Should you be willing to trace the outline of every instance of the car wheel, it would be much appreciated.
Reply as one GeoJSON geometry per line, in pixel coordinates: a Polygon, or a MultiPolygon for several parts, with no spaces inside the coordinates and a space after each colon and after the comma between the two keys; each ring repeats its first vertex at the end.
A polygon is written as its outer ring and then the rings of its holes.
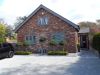
{"type": "Polygon", "coordinates": [[[14,55],[14,51],[9,51],[8,56],[8,58],[12,58],[14,55]]]}

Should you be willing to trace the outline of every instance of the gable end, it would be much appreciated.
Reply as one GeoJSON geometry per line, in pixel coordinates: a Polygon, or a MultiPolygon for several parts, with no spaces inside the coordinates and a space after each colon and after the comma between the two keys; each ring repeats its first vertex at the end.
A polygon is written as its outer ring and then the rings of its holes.
{"type": "Polygon", "coordinates": [[[30,18],[34,15],[36,15],[34,14],[42,8],[49,12],[50,13],[56,16],[67,23],[69,24],[67,25],[69,25],[76,29],[76,31],[80,31],[78,30],[80,29],[78,25],[77,25],[65,18],[51,10],[46,7],[42,5],[40,5],[37,9],[30,14],[25,21],[24,21],[19,25],[15,28],[15,32],[19,32],[18,31],[30,18]]]}

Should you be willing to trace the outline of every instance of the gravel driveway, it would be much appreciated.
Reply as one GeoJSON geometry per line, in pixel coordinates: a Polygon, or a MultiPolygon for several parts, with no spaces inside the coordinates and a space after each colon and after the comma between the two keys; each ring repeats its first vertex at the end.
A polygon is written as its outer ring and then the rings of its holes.
{"type": "Polygon", "coordinates": [[[90,53],[86,52],[85,53],[83,52],[84,53],[80,53],[76,55],[71,54],[73,55],[63,56],[46,56],[36,55],[20,56],[15,55],[13,58],[9,58],[1,60],[0,61],[0,75],[100,75],[100,59],[94,55],[90,53]]]}

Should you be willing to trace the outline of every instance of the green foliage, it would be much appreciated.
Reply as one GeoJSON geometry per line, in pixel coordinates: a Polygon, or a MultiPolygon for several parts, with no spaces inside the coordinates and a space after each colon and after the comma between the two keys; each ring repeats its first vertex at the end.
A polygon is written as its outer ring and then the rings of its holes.
{"type": "Polygon", "coordinates": [[[0,44],[3,44],[1,43],[5,42],[5,38],[2,38],[1,36],[0,40],[0,44]]]}
{"type": "Polygon", "coordinates": [[[64,41],[62,41],[58,43],[60,44],[58,45],[64,46],[65,42],[64,41]]]}
{"type": "Polygon", "coordinates": [[[58,45],[56,44],[58,43],[54,40],[51,40],[49,43],[49,45],[54,46],[58,45]]]}
{"type": "Polygon", "coordinates": [[[6,37],[10,37],[10,38],[14,36],[13,33],[13,27],[9,25],[6,25],[6,31],[5,29],[6,34],[5,35],[6,37]]]}
{"type": "Polygon", "coordinates": [[[77,47],[78,51],[80,51],[80,44],[78,42],[77,47]]]}
{"type": "Polygon", "coordinates": [[[39,41],[42,43],[46,41],[46,38],[44,37],[40,37],[39,41]]]}
{"type": "Polygon", "coordinates": [[[29,46],[29,44],[26,40],[24,43],[23,41],[23,46],[29,46]]]}
{"type": "Polygon", "coordinates": [[[48,51],[48,55],[67,55],[69,53],[66,51],[61,50],[57,51],[48,51]]]}
{"type": "Polygon", "coordinates": [[[96,23],[95,22],[91,22],[85,21],[87,22],[80,22],[79,24],[80,28],[85,27],[90,27],[93,26],[91,27],[96,26],[96,23]]]}
{"type": "Polygon", "coordinates": [[[0,24],[0,36],[4,36],[6,33],[6,26],[2,24],[0,24]]]}
{"type": "Polygon", "coordinates": [[[4,24],[0,24],[0,43],[6,42],[5,41],[5,37],[6,31],[5,33],[6,29],[6,28],[4,24]]]}
{"type": "Polygon", "coordinates": [[[14,54],[17,55],[28,55],[32,54],[32,52],[26,51],[18,51],[14,54]]]}
{"type": "Polygon", "coordinates": [[[93,48],[97,50],[99,53],[100,51],[100,33],[98,33],[94,35],[92,43],[93,48]]]}

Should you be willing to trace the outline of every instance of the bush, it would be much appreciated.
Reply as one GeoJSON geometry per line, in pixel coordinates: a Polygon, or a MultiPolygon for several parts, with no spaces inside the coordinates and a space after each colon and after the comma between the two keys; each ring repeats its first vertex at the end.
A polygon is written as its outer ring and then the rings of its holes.
{"type": "Polygon", "coordinates": [[[80,44],[78,42],[77,47],[79,53],[80,51],[80,44]]]}
{"type": "Polygon", "coordinates": [[[17,55],[28,55],[32,54],[32,52],[26,51],[18,51],[14,54],[17,55]]]}
{"type": "Polygon", "coordinates": [[[100,54],[100,33],[98,33],[94,35],[92,43],[93,48],[96,49],[100,54]]]}
{"type": "Polygon", "coordinates": [[[26,41],[24,41],[23,44],[23,46],[29,46],[28,42],[26,41]]]}
{"type": "Polygon", "coordinates": [[[69,53],[66,51],[48,51],[48,55],[67,55],[69,53]]]}
{"type": "Polygon", "coordinates": [[[58,45],[56,44],[58,43],[54,40],[51,40],[49,43],[49,45],[54,46],[58,45]]]}
{"type": "Polygon", "coordinates": [[[60,44],[58,45],[64,46],[65,42],[64,41],[62,41],[58,43],[60,44]]]}
{"type": "Polygon", "coordinates": [[[42,37],[38,40],[41,42],[45,42],[46,40],[46,38],[44,37],[42,37]]]}

